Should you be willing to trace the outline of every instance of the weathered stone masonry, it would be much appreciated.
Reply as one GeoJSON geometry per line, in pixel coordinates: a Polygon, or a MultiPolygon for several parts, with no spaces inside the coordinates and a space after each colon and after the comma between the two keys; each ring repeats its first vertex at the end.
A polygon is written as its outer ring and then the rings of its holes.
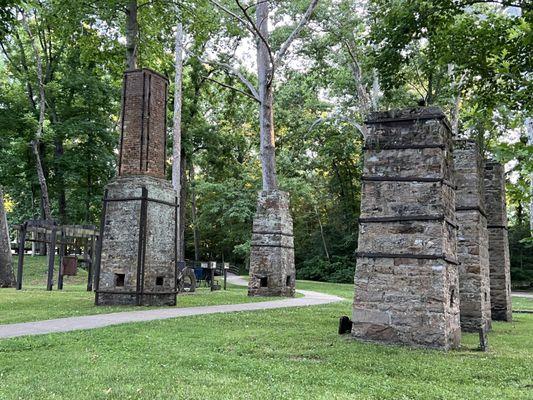
{"type": "Polygon", "coordinates": [[[178,213],[178,198],[170,183],[165,180],[166,97],[168,82],[164,77],[152,71],[144,69],[126,72],[124,80],[124,86],[119,165],[119,176],[107,185],[101,230],[100,258],[97,268],[96,304],[176,305],[176,240],[178,213]]]}
{"type": "Polygon", "coordinates": [[[488,236],[484,196],[484,163],[477,143],[472,140],[457,140],[454,144],[454,165],[457,188],[456,193],[456,205],[457,221],[459,228],[458,232],[457,255],[459,263],[460,301],[461,326],[463,331],[476,332],[481,328],[488,330],[491,326],[490,291],[488,236]]]}
{"type": "Polygon", "coordinates": [[[251,296],[294,296],[295,290],[295,275],[293,229],[293,223],[289,208],[289,193],[276,190],[274,191],[263,191],[259,193],[257,210],[253,222],[253,230],[248,293],[251,296]]]}
{"type": "Polygon", "coordinates": [[[504,169],[501,164],[494,162],[487,162],[485,166],[485,173],[484,177],[485,187],[485,200],[486,204],[489,236],[490,289],[491,293],[491,311],[493,320],[512,321],[512,315],[510,265],[509,244],[508,240],[506,207],[505,196],[505,182],[504,169]]]}
{"type": "Polygon", "coordinates": [[[444,349],[455,348],[460,344],[459,287],[456,246],[455,200],[451,132],[443,114],[439,109],[429,108],[373,113],[368,120],[369,132],[365,140],[364,163],[359,242],[355,280],[352,336],[366,340],[444,349]]]}

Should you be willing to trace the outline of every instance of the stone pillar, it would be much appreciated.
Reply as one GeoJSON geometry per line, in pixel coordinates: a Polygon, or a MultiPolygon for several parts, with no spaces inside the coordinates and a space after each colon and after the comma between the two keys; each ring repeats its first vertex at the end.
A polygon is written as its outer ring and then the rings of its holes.
{"type": "Polygon", "coordinates": [[[478,332],[480,328],[489,330],[491,325],[490,286],[487,221],[485,212],[484,187],[484,163],[477,143],[472,140],[457,140],[454,144],[454,165],[457,188],[456,195],[456,215],[459,228],[458,233],[457,254],[459,263],[460,301],[461,327],[464,332],[478,332]]]}
{"type": "Polygon", "coordinates": [[[489,237],[490,288],[491,295],[492,320],[512,321],[511,285],[510,272],[510,261],[507,222],[504,169],[502,165],[496,162],[487,162],[485,166],[485,199],[487,214],[489,237]]]}
{"type": "Polygon", "coordinates": [[[282,296],[293,297],[295,292],[295,275],[293,229],[293,223],[289,208],[289,193],[277,191],[261,191],[258,196],[258,204],[253,223],[252,247],[251,251],[248,292],[249,296],[282,296]]]}
{"type": "Polygon", "coordinates": [[[119,175],[106,186],[101,229],[101,241],[97,258],[95,298],[96,305],[176,305],[177,236],[178,216],[178,197],[170,182],[165,179],[166,102],[168,82],[164,77],[150,70],[144,69],[125,72],[119,162],[119,175]]]}
{"type": "Polygon", "coordinates": [[[437,108],[418,108],[372,113],[367,123],[369,130],[365,143],[360,225],[355,282],[352,335],[356,338],[377,342],[407,344],[411,346],[444,349],[457,348],[460,342],[459,287],[456,246],[455,199],[451,131],[443,113],[437,108]]]}

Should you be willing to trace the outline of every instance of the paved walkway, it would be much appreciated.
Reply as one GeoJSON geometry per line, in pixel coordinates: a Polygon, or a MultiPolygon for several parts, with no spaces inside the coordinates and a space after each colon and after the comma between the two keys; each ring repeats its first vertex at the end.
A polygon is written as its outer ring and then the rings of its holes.
{"type": "MultiPolygon", "coordinates": [[[[207,306],[184,308],[170,308],[124,312],[65,318],[23,323],[0,325],[0,338],[6,338],[62,332],[68,332],[78,330],[92,329],[121,324],[137,322],[151,321],[198,315],[262,310],[319,305],[342,301],[343,299],[339,297],[311,291],[297,290],[305,297],[260,302],[213,306],[207,306]]],[[[241,277],[228,275],[228,282],[237,285],[248,285],[241,277]]]]}
{"type": "Polygon", "coordinates": [[[512,296],[517,297],[521,297],[526,298],[533,299],[533,292],[520,292],[514,291],[513,293],[512,291],[512,296]]]}

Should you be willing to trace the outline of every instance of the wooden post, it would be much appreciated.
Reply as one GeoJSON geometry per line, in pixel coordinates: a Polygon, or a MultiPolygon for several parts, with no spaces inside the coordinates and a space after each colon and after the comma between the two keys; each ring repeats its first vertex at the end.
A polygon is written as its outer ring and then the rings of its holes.
{"type": "Polygon", "coordinates": [[[65,241],[65,234],[63,228],[61,228],[60,243],[59,261],[58,278],[58,290],[63,290],[63,260],[65,253],[66,246],[65,241]]]}
{"type": "Polygon", "coordinates": [[[21,291],[22,287],[23,270],[24,256],[24,252],[27,224],[25,223],[20,226],[20,230],[18,256],[17,284],[16,289],[21,291]]]}
{"type": "MultiPolygon", "coordinates": [[[[56,241],[56,236],[57,232],[55,227],[53,227],[51,231],[51,236],[49,252],[48,276],[47,281],[47,291],[52,291],[53,289],[53,278],[55,261],[56,241]]],[[[45,236],[46,238],[46,233],[45,236]]]]}
{"type": "Polygon", "coordinates": [[[225,262],[223,264],[224,283],[224,290],[227,290],[227,272],[229,269],[229,263],[225,262]]]}
{"type": "Polygon", "coordinates": [[[136,293],[136,303],[139,307],[142,303],[144,295],[144,284],[146,240],[147,206],[148,191],[146,187],[142,187],[141,204],[140,218],[139,225],[137,266],[136,293]]]}
{"type": "Polygon", "coordinates": [[[99,288],[100,272],[101,257],[103,242],[104,231],[104,227],[106,219],[107,206],[108,196],[108,189],[105,189],[102,204],[102,210],[100,224],[98,242],[97,240],[95,253],[93,255],[95,262],[94,280],[95,298],[95,305],[99,306],[98,292],[99,288]]]}
{"type": "Polygon", "coordinates": [[[87,291],[92,291],[93,285],[93,269],[94,247],[94,235],[95,234],[91,235],[90,244],[90,255],[89,252],[89,239],[86,239],[85,244],[85,246],[84,255],[87,267],[88,272],[87,291]]]}

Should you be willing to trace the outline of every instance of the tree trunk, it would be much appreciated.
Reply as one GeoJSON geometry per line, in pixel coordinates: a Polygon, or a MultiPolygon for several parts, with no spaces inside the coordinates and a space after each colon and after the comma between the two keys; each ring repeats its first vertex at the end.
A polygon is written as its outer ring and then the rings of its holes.
{"type": "Polygon", "coordinates": [[[132,70],[137,69],[138,46],[139,30],[138,26],[137,17],[138,7],[137,0],[130,0],[127,5],[126,18],[126,56],[127,66],[128,70],[132,70]]]}
{"type": "Polygon", "coordinates": [[[24,12],[22,12],[22,21],[34,53],[37,66],[37,75],[39,87],[39,117],[38,126],[34,141],[32,143],[32,147],[36,160],[36,166],[38,178],[41,190],[41,196],[45,220],[51,220],[51,211],[47,184],[42,165],[42,162],[39,151],[39,143],[42,136],[44,125],[46,101],[42,64],[42,60],[38,49],[36,45],[29,25],[24,12]]]}
{"type": "Polygon", "coordinates": [[[315,212],[319,225],[321,236],[323,246],[327,260],[330,261],[330,257],[325,238],[323,227],[320,214],[319,214],[317,206],[315,204],[314,208],[315,212]]]}
{"type": "MultiPolygon", "coordinates": [[[[181,143],[181,135],[182,129],[181,125],[182,117],[182,89],[183,67],[183,24],[179,21],[176,27],[175,42],[175,74],[174,105],[173,128],[173,147],[172,170],[172,183],[174,190],[178,193],[180,201],[179,225],[177,241],[180,256],[179,261],[184,260],[184,235],[185,227],[184,223],[185,213],[185,201],[182,202],[186,195],[182,191],[181,180],[182,182],[181,161],[182,148],[181,143]]],[[[179,8],[176,7],[177,18],[180,19],[179,8]]]]}
{"type": "Polygon", "coordinates": [[[0,186],[0,288],[14,287],[16,283],[12,268],[12,259],[10,242],[6,211],[4,204],[3,192],[0,186]]]}
{"type": "Polygon", "coordinates": [[[191,200],[191,220],[193,228],[194,247],[195,257],[195,261],[200,261],[199,231],[198,229],[197,222],[196,198],[195,191],[195,175],[193,163],[189,161],[189,181],[191,200]]]}
{"type": "Polygon", "coordinates": [[[269,36],[268,26],[269,8],[269,2],[258,0],[256,8],[256,23],[262,38],[257,37],[257,62],[259,86],[260,108],[260,142],[261,147],[260,152],[262,168],[263,186],[263,190],[269,191],[277,189],[276,163],[275,156],[275,143],[273,113],[273,67],[270,56],[268,44],[264,42],[269,36]]]}
{"type": "Polygon", "coordinates": [[[183,27],[181,22],[179,22],[176,28],[175,43],[175,79],[174,102],[173,136],[173,152],[172,175],[172,184],[175,190],[179,193],[180,191],[180,167],[181,145],[181,131],[182,109],[182,88],[183,66],[183,27]]]}
{"type": "MultiPolygon", "coordinates": [[[[533,238],[533,173],[531,173],[529,179],[530,177],[530,202],[529,206],[530,210],[530,233],[533,238]]],[[[528,145],[533,146],[533,118],[527,118],[525,122],[528,141],[528,145]]]]}
{"type": "Polygon", "coordinates": [[[67,210],[66,199],[65,180],[64,175],[61,164],[61,160],[64,154],[63,142],[61,138],[56,138],[54,143],[55,147],[54,153],[56,160],[56,169],[58,192],[58,207],[59,219],[61,224],[67,224],[67,210]]]}
{"type": "Polygon", "coordinates": [[[41,159],[39,151],[39,143],[36,139],[32,143],[32,147],[35,158],[38,179],[41,191],[42,206],[44,215],[44,219],[51,220],[51,212],[50,203],[47,184],[46,179],[42,165],[41,159]]]}
{"type": "Polygon", "coordinates": [[[180,187],[181,187],[179,195],[180,196],[179,203],[180,204],[179,211],[179,228],[178,235],[179,239],[178,252],[179,261],[185,261],[185,238],[186,216],[187,187],[186,164],[186,156],[183,150],[181,154],[180,165],[180,187]]]}

